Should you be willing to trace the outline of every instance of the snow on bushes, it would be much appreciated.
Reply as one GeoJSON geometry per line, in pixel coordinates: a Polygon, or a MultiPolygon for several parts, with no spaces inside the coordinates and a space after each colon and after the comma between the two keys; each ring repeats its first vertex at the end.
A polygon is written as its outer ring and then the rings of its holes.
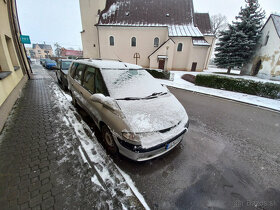
{"type": "Polygon", "coordinates": [[[232,78],[214,75],[200,75],[200,74],[196,76],[195,84],[201,86],[213,88],[226,90],[254,95],[275,99],[280,99],[280,85],[278,84],[257,82],[252,80],[248,80],[237,78],[232,78]]]}

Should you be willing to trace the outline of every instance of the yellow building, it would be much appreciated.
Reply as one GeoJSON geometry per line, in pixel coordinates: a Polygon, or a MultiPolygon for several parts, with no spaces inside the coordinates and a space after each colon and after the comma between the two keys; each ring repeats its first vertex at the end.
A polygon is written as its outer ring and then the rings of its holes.
{"type": "Polygon", "coordinates": [[[48,58],[53,56],[53,50],[51,45],[43,44],[34,44],[33,43],[32,48],[26,48],[27,55],[31,57],[32,58],[38,59],[43,58],[48,58]]]}
{"type": "Polygon", "coordinates": [[[0,131],[1,131],[12,107],[19,95],[21,90],[26,82],[30,76],[31,69],[27,60],[24,45],[20,41],[20,30],[19,23],[17,17],[16,2],[12,0],[7,0],[3,1],[0,1],[0,131]]]}

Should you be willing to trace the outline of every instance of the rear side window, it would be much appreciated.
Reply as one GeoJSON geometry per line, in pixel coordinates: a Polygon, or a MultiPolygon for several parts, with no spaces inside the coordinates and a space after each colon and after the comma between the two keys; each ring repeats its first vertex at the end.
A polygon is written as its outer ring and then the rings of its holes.
{"type": "Polygon", "coordinates": [[[70,70],[70,74],[73,79],[75,72],[75,71],[78,65],[78,63],[73,63],[70,70]]]}
{"type": "Polygon", "coordinates": [[[75,73],[73,78],[80,84],[82,84],[82,82],[83,70],[85,69],[85,65],[83,64],[78,64],[77,69],[76,67],[75,73]]]}
{"type": "Polygon", "coordinates": [[[107,89],[102,76],[100,72],[101,71],[96,71],[95,84],[96,89],[96,93],[101,93],[106,96],[109,96],[107,89]]]}
{"type": "Polygon", "coordinates": [[[94,86],[95,88],[95,79],[96,69],[94,67],[88,66],[86,69],[84,74],[83,87],[91,93],[95,93],[94,86]]]}

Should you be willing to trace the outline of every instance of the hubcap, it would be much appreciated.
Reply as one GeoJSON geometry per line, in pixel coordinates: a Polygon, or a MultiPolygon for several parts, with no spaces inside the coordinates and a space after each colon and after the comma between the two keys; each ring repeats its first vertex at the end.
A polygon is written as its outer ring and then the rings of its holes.
{"type": "Polygon", "coordinates": [[[114,146],[113,140],[110,134],[109,133],[105,133],[105,139],[107,144],[112,147],[114,146]]]}

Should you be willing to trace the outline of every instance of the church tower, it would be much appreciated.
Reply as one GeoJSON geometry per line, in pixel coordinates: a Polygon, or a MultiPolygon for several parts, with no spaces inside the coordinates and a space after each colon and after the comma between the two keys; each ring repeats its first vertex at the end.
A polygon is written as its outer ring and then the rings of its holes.
{"type": "Polygon", "coordinates": [[[89,58],[100,58],[99,51],[99,44],[98,31],[96,26],[94,25],[98,23],[100,12],[105,9],[106,1],[107,0],[80,0],[80,8],[82,24],[81,39],[82,39],[83,51],[84,57],[89,58]]]}

